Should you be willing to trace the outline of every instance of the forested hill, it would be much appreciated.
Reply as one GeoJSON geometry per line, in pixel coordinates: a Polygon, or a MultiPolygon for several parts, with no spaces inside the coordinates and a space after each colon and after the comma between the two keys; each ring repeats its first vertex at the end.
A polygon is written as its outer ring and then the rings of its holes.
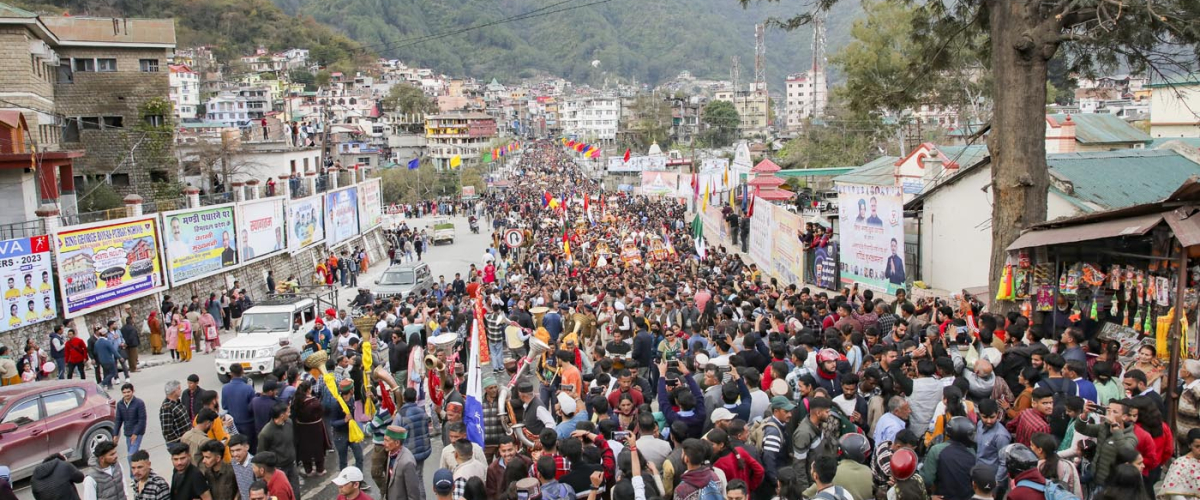
{"type": "MultiPolygon", "coordinates": [[[[506,80],[545,73],[577,81],[601,82],[605,76],[636,77],[639,82],[659,83],[687,70],[699,77],[729,78],[732,55],[740,58],[742,82],[753,80],[754,24],[772,16],[785,17],[796,14],[805,2],[758,2],[745,9],[734,0],[273,0],[288,13],[305,15],[330,24],[376,53],[447,74],[506,80]],[[475,30],[469,27],[490,23],[498,23],[475,30]],[[504,22],[515,16],[525,16],[519,20],[504,22]],[[592,60],[600,60],[600,67],[593,67],[592,60]]],[[[769,30],[766,39],[769,84],[778,90],[786,74],[810,67],[811,30],[804,28],[791,33],[769,30]]],[[[828,19],[828,45],[839,48],[848,38],[849,27],[859,8],[856,2],[841,2],[828,19]]]]}
{"type": "Polygon", "coordinates": [[[61,15],[65,12],[74,15],[136,17],[151,18],[172,17],[176,19],[177,45],[180,49],[202,45],[212,45],[218,57],[225,61],[253,53],[256,47],[262,46],[272,50],[280,50],[296,47],[309,48],[311,55],[321,63],[345,70],[352,69],[355,58],[369,57],[369,51],[362,50],[357,43],[309,16],[295,16],[286,14],[269,0],[3,0],[16,6],[47,15],[61,15]]]}

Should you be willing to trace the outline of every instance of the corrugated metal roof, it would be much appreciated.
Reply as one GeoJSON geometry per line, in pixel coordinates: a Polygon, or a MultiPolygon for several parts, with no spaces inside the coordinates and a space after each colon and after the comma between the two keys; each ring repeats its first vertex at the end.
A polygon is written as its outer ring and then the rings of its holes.
{"type": "Polygon", "coordinates": [[[900,158],[893,156],[883,156],[856,168],[852,172],[832,178],[835,183],[845,183],[884,186],[892,186],[896,185],[895,170],[895,162],[900,158]]]}
{"type": "Polygon", "coordinates": [[[938,149],[945,158],[957,165],[959,169],[974,165],[988,156],[987,146],[983,144],[975,144],[963,146],[938,146],[938,149]]]}
{"type": "Polygon", "coordinates": [[[37,17],[37,14],[16,7],[5,3],[0,3],[0,18],[18,18],[25,19],[37,17]]]}
{"type": "Polygon", "coordinates": [[[1171,150],[1131,149],[1105,152],[1051,154],[1046,158],[1052,174],[1070,182],[1073,189],[1069,196],[1104,210],[1159,201],[1171,195],[1175,188],[1192,176],[1200,174],[1200,165],[1171,150]]]}
{"type": "Polygon", "coordinates": [[[832,177],[850,173],[859,167],[829,167],[827,168],[793,169],[781,170],[774,175],[781,178],[800,177],[832,177]]]}
{"type": "Polygon", "coordinates": [[[1030,230],[1023,233],[1020,237],[1007,247],[1008,252],[1026,248],[1094,240],[1122,236],[1143,235],[1164,219],[1158,212],[1134,217],[1111,220],[1089,224],[1075,225],[1038,230],[1030,230]]]}
{"type": "Polygon", "coordinates": [[[1166,137],[1161,138],[1155,138],[1145,147],[1152,149],[1159,149],[1173,142],[1177,142],[1190,147],[1196,148],[1200,148],[1200,137],[1189,137],[1185,138],[1179,137],[1172,138],[1166,137]]]}
{"type": "Polygon", "coordinates": [[[1149,135],[1133,127],[1117,116],[1105,113],[1085,113],[1072,115],[1060,114],[1046,115],[1061,124],[1069,117],[1076,125],[1076,141],[1082,144],[1111,144],[1134,143],[1149,143],[1152,139],[1149,135]]]}

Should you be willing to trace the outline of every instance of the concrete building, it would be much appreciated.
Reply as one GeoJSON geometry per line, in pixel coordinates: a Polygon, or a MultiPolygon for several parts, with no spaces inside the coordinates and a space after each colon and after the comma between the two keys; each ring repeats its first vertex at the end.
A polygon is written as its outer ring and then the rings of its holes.
{"type": "Polygon", "coordinates": [[[1058,114],[1047,115],[1046,140],[1047,153],[1091,152],[1143,148],[1152,141],[1151,137],[1115,115],[1099,113],[1074,115],[1058,114]]]}
{"type": "Polygon", "coordinates": [[[604,96],[569,97],[559,103],[558,120],[564,135],[575,137],[585,141],[602,143],[615,141],[622,108],[618,97],[604,96]]]}
{"type": "Polygon", "coordinates": [[[750,137],[757,135],[765,135],[768,131],[769,124],[768,97],[765,92],[757,92],[722,90],[715,94],[713,100],[720,100],[733,103],[741,121],[741,136],[750,137]]]}
{"type": "Polygon", "coordinates": [[[786,108],[786,125],[789,130],[797,130],[802,126],[805,119],[822,116],[828,101],[828,91],[825,72],[821,70],[810,70],[803,73],[789,75],[786,80],[785,110],[786,108]]]}
{"type": "Polygon", "coordinates": [[[1155,138],[1163,138],[1200,137],[1200,76],[1194,75],[1171,82],[1154,83],[1147,86],[1151,90],[1150,105],[1150,135],[1155,138]]]}
{"type": "Polygon", "coordinates": [[[200,87],[199,74],[186,65],[178,64],[169,65],[170,96],[176,121],[192,120],[197,118],[200,105],[200,87]]]}
{"type": "Polygon", "coordinates": [[[482,112],[468,112],[464,111],[425,116],[425,131],[428,157],[439,171],[450,169],[450,162],[456,156],[460,157],[464,165],[478,162],[482,153],[497,135],[497,125],[494,118],[482,112]]]}

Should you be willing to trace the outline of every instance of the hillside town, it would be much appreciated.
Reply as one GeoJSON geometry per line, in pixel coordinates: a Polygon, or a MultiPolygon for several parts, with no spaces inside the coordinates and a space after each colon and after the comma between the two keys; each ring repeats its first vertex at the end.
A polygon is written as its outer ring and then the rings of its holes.
{"type": "MultiPolygon", "coordinates": [[[[578,62],[597,77],[576,81],[532,68],[523,76],[451,73],[362,48],[334,65],[318,44],[261,45],[230,57],[228,47],[197,44],[177,19],[51,15],[0,2],[0,480],[0,500],[311,500],[675,499],[680,500],[1135,500],[1200,498],[1200,176],[1200,72],[1065,70],[1044,60],[1033,100],[1015,98],[995,59],[935,73],[918,98],[865,84],[850,54],[868,45],[861,20],[851,46],[829,57],[825,16],[800,17],[811,32],[810,64],[770,75],[765,20],[739,41],[754,57],[729,61],[728,75],[689,71],[641,82],[605,56],[578,62]]],[[[1063,26],[1061,44],[1084,39],[1063,26]]]]}

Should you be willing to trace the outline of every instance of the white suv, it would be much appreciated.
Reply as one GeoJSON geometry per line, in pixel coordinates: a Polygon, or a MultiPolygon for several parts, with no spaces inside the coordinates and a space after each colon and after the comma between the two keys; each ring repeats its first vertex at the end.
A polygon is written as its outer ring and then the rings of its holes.
{"type": "Polygon", "coordinates": [[[217,353],[215,363],[219,379],[223,384],[231,380],[230,367],[235,364],[241,364],[245,374],[270,374],[274,368],[274,356],[280,347],[279,341],[284,338],[290,338],[294,344],[299,345],[299,339],[292,336],[307,329],[316,316],[316,303],[312,298],[292,296],[265,300],[256,304],[244,312],[235,338],[222,344],[217,353]]]}

